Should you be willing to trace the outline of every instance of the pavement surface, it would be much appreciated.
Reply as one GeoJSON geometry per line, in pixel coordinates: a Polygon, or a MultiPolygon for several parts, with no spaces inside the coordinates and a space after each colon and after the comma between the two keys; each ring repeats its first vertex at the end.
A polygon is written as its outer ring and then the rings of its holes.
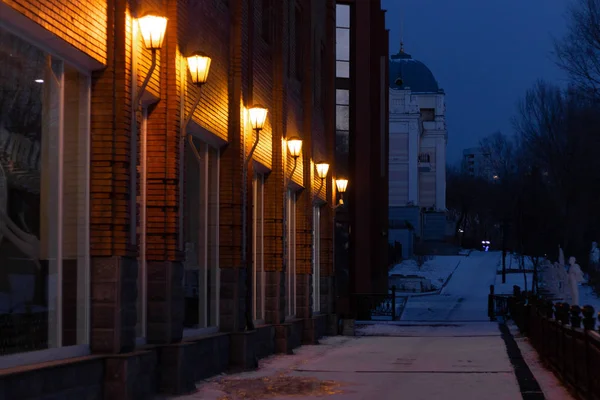
{"type": "Polygon", "coordinates": [[[538,363],[534,372],[529,369],[526,359],[535,360],[535,352],[529,349],[523,357],[509,329],[487,319],[487,296],[490,284],[494,283],[499,253],[474,253],[462,262],[441,294],[410,298],[402,321],[390,322],[356,322],[356,336],[339,336],[321,339],[319,345],[299,347],[292,355],[275,355],[260,361],[258,370],[232,375],[221,375],[197,384],[197,392],[177,399],[234,400],[282,399],[383,400],[409,399],[414,400],[468,400],[569,399],[568,392],[538,363]],[[535,376],[542,376],[555,395],[546,397],[535,376]]]}
{"type": "Polygon", "coordinates": [[[470,321],[488,321],[487,312],[487,297],[489,293],[489,286],[495,283],[497,265],[501,260],[501,252],[486,253],[482,252],[474,252],[469,256],[463,259],[445,287],[440,294],[426,296],[410,297],[404,308],[401,321],[426,321],[430,322],[443,321],[447,322],[470,321]]]}
{"type": "MultiPolygon", "coordinates": [[[[227,376],[219,376],[198,385],[198,392],[180,399],[232,400],[249,399],[312,399],[324,397],[332,399],[356,400],[363,399],[394,400],[403,398],[415,400],[452,399],[512,400],[521,398],[519,386],[497,325],[490,322],[489,332],[495,332],[495,336],[472,336],[465,328],[461,334],[450,327],[440,328],[439,336],[397,336],[333,337],[322,340],[320,345],[300,347],[295,354],[274,356],[261,361],[259,370],[227,376]]],[[[481,333],[483,327],[479,326],[474,330],[481,333]]],[[[425,333],[431,327],[422,327],[425,333]]],[[[400,332],[403,327],[395,326],[400,332]]]]}

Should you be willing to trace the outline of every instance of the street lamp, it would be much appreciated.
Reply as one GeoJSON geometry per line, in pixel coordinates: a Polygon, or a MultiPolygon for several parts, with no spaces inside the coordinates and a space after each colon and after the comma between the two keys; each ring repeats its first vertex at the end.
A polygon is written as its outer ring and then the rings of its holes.
{"type": "Polygon", "coordinates": [[[297,137],[293,137],[287,140],[287,144],[288,150],[290,154],[294,159],[295,164],[296,160],[299,156],[301,152],[302,146],[302,140],[297,137]]]}
{"type": "Polygon", "coordinates": [[[146,49],[155,51],[161,48],[162,46],[165,35],[167,22],[167,18],[160,16],[148,14],[138,19],[138,23],[140,28],[141,33],[146,49]]]}
{"type": "Polygon", "coordinates": [[[138,19],[138,23],[141,35],[146,49],[150,50],[152,54],[152,60],[151,65],[139,91],[138,92],[134,101],[134,107],[138,107],[142,96],[156,67],[156,51],[162,48],[166,30],[167,22],[167,18],[160,16],[148,14],[138,19]]]}
{"type": "Polygon", "coordinates": [[[329,168],[329,164],[324,162],[320,162],[316,164],[316,165],[317,176],[321,179],[322,183],[327,176],[329,168]]]}
{"type": "Polygon", "coordinates": [[[343,199],[343,195],[346,191],[348,183],[348,180],[344,178],[335,179],[337,190],[340,194],[340,198],[339,203],[338,205],[342,205],[344,204],[343,199]]]}
{"type": "MultiPolygon", "coordinates": [[[[207,81],[211,64],[211,58],[203,52],[197,51],[186,57],[187,64],[191,77],[192,83],[200,89],[207,81]]],[[[186,135],[186,131],[187,125],[191,119],[201,99],[201,94],[199,89],[197,95],[197,96],[193,105],[188,115],[184,120],[181,131],[182,131],[182,135],[186,135]]],[[[190,144],[194,144],[191,136],[188,137],[190,144]]],[[[196,151],[195,145],[193,145],[194,151],[196,151]]]]}
{"type": "Polygon", "coordinates": [[[191,75],[193,84],[199,87],[206,83],[208,76],[211,64],[211,58],[207,55],[202,52],[195,52],[186,58],[189,71],[191,75]]]}
{"type": "Polygon", "coordinates": [[[318,178],[320,179],[320,184],[319,188],[315,191],[313,202],[317,201],[318,196],[320,193],[328,173],[329,168],[329,164],[324,162],[319,162],[315,164],[315,166],[318,178]]]}
{"type": "Polygon", "coordinates": [[[250,124],[252,128],[256,133],[256,139],[246,159],[246,166],[247,166],[252,157],[252,156],[258,145],[260,136],[260,132],[264,127],[266,119],[268,113],[268,109],[260,105],[255,105],[248,110],[249,116],[250,124]]]}
{"type": "Polygon", "coordinates": [[[249,114],[250,123],[253,130],[258,131],[262,130],[266,121],[268,110],[264,107],[260,105],[255,105],[248,110],[249,114]]]}

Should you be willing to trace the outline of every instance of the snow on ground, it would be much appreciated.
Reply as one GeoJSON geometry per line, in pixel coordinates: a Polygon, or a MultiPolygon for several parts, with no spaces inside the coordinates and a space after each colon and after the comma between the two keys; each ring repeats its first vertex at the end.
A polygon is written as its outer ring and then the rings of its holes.
{"type": "Polygon", "coordinates": [[[414,297],[410,297],[407,302],[400,321],[487,321],[487,299],[490,285],[494,283],[496,273],[495,269],[500,256],[500,252],[472,252],[469,257],[464,257],[452,275],[444,289],[437,295],[414,297]]]}
{"type": "Polygon", "coordinates": [[[531,290],[532,286],[533,278],[533,273],[506,273],[506,282],[502,284],[502,274],[496,274],[495,291],[496,294],[513,294],[513,286],[515,285],[519,286],[523,290],[531,290]],[[526,276],[527,286],[525,286],[525,279],[524,275],[526,276]]]}
{"type": "MultiPolygon", "coordinates": [[[[495,292],[497,294],[513,294],[513,285],[519,286],[522,291],[525,287],[524,273],[511,273],[506,275],[506,283],[502,284],[502,275],[496,275],[495,292]]],[[[582,306],[587,305],[591,305],[596,311],[600,311],[600,297],[594,292],[593,287],[585,283],[579,286],[579,292],[580,296],[579,303],[582,306]]],[[[527,279],[527,290],[531,290],[533,279],[533,273],[526,273],[527,279]]]]}
{"type": "Polygon", "coordinates": [[[438,289],[443,286],[443,285],[461,261],[465,259],[465,255],[457,255],[455,256],[434,256],[420,267],[415,260],[406,260],[401,263],[396,265],[389,270],[389,276],[393,275],[416,276],[430,280],[431,284],[438,289]]]}
{"type": "Polygon", "coordinates": [[[570,393],[566,387],[562,384],[556,375],[545,367],[537,352],[532,346],[527,338],[523,337],[520,333],[517,327],[512,323],[507,324],[511,332],[514,337],[524,359],[541,388],[544,395],[547,400],[570,400],[575,398],[570,393]]]}
{"type": "MultiPolygon", "coordinates": [[[[520,267],[520,255],[512,253],[508,253],[506,257],[506,270],[518,270],[520,267]]],[[[533,269],[533,260],[529,257],[525,257],[523,261],[523,265],[525,269],[533,269]]],[[[497,271],[502,271],[502,263],[500,262],[497,267],[497,271]]]]}

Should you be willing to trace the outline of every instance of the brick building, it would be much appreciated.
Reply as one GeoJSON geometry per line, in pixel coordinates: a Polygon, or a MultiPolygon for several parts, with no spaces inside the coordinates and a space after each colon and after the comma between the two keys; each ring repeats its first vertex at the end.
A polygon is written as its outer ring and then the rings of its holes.
{"type": "Polygon", "coordinates": [[[355,319],[357,294],[387,293],[388,285],[388,246],[387,242],[388,222],[388,148],[389,144],[388,113],[388,32],[385,27],[385,12],[381,8],[381,0],[338,0],[336,6],[336,36],[338,45],[336,51],[336,145],[335,162],[338,173],[347,177],[351,183],[348,187],[347,205],[336,211],[335,248],[335,268],[338,303],[337,312],[343,318],[355,319]]]}
{"type": "Polygon", "coordinates": [[[335,0],[0,0],[0,369],[0,399],[69,395],[75,398],[143,399],[156,392],[179,393],[192,389],[194,381],[229,368],[250,368],[258,358],[277,352],[287,352],[303,343],[313,343],[335,324],[333,285],[333,221],[337,197],[335,183],[335,0]],[[211,57],[209,77],[204,85],[195,85],[187,57],[198,50],[211,57]],[[143,35],[139,18],[148,15],[168,18],[162,42],[159,19],[155,19],[151,38],[143,35]],[[250,109],[257,104],[269,110],[263,130],[252,130],[250,109]],[[320,162],[331,164],[326,178],[320,180],[315,166],[320,162]],[[294,138],[303,140],[298,158],[289,147],[294,138]]]}

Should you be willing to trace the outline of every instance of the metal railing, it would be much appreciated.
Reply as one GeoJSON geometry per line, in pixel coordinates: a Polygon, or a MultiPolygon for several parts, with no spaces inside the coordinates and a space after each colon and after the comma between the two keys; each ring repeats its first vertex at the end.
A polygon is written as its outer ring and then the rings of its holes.
{"type": "MultiPolygon", "coordinates": [[[[596,315],[594,308],[588,305],[582,308],[575,305],[571,306],[567,303],[553,301],[543,296],[522,292],[516,286],[515,293],[507,299],[508,316],[512,318],[522,333],[527,336],[530,342],[546,365],[553,369],[563,382],[567,384],[583,398],[600,399],[600,323],[597,327],[596,320],[600,320],[600,313],[596,315]]],[[[493,295],[495,303],[497,295],[493,295]]]]}
{"type": "Polygon", "coordinates": [[[396,287],[392,286],[388,293],[359,293],[353,295],[354,308],[356,311],[356,319],[365,321],[378,320],[397,320],[400,316],[400,309],[404,304],[406,300],[406,296],[400,296],[396,295],[396,287]]]}

